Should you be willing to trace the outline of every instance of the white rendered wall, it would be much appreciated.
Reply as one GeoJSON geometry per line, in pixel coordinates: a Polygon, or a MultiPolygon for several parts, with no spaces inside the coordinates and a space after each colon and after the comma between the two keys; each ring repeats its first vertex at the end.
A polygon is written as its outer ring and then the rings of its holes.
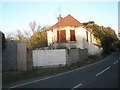
{"type": "Polygon", "coordinates": [[[55,29],[53,29],[53,43],[57,42],[57,30],[55,29]]]}
{"type": "MultiPolygon", "coordinates": [[[[66,30],[66,40],[69,41],[70,41],[70,30],[75,30],[76,39],[76,43],[74,43],[74,44],[70,42],[70,43],[67,44],[68,47],[74,47],[83,49],[86,48],[87,48],[91,50],[88,50],[91,55],[93,53],[91,52],[95,53],[93,51],[94,49],[93,50],[91,48],[93,48],[94,48],[94,46],[95,46],[95,49],[96,50],[97,50],[95,45],[94,45],[90,45],[92,44],[89,45],[85,43],[91,43],[90,40],[91,42],[90,38],[90,33],[88,30],[88,42],[86,42],[86,37],[87,39],[86,33],[86,29],[82,27],[75,28],[73,27],[64,27],[66,28],[61,28],[61,30],[66,30]],[[91,47],[90,49],[89,46],[90,47],[91,47]]],[[[57,41],[57,30],[55,29],[52,30],[54,31],[47,31],[48,41],[48,45],[49,45],[57,41]]],[[[96,40],[93,35],[94,34],[91,34],[92,36],[92,43],[96,44],[96,40]]]]}
{"type": "Polygon", "coordinates": [[[51,31],[47,31],[47,37],[48,45],[52,44],[53,42],[53,32],[51,31]]]}
{"type": "Polygon", "coordinates": [[[96,44],[96,40],[93,35],[93,43],[96,44]]]}
{"type": "Polygon", "coordinates": [[[90,40],[91,42],[90,37],[90,32],[88,30],[88,42],[91,43],[90,40]]]}
{"type": "Polygon", "coordinates": [[[57,65],[61,65],[59,64],[65,65],[66,63],[66,53],[65,49],[59,49],[57,50],[33,50],[33,64],[34,68],[36,66],[46,66],[57,65]]]}
{"type": "Polygon", "coordinates": [[[91,55],[101,54],[103,50],[104,49],[97,47],[99,46],[92,45],[94,44],[89,43],[88,48],[88,53],[91,55]]]}
{"type": "Polygon", "coordinates": [[[70,29],[68,28],[66,28],[66,40],[69,41],[70,41],[70,29]]]}
{"type": "Polygon", "coordinates": [[[77,44],[77,48],[79,48],[83,49],[83,40],[85,37],[86,33],[86,29],[85,29],[81,27],[82,28],[76,28],[75,32],[77,44]]]}
{"type": "MultiPolygon", "coordinates": [[[[101,49],[97,46],[89,42],[91,41],[90,38],[90,33],[88,30],[88,43],[86,40],[86,29],[85,29],[81,27],[82,28],[77,28],[75,34],[76,34],[77,46],[78,47],[82,48],[80,49],[87,48],[88,50],[89,55],[93,55],[102,53],[102,49],[101,49]]],[[[96,41],[91,33],[92,37],[92,43],[94,40],[94,44],[96,41]]]]}
{"type": "Polygon", "coordinates": [[[88,54],[91,55],[97,55],[102,53],[102,48],[100,48],[97,46],[91,43],[89,43],[86,41],[84,41],[84,48],[87,48],[88,50],[88,54]]]}

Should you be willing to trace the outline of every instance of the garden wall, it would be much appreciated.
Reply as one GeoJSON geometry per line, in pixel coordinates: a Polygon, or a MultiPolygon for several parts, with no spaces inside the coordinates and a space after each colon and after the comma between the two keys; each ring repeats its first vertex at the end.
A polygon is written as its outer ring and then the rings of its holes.
{"type": "Polygon", "coordinates": [[[64,49],[54,49],[52,50],[33,50],[33,65],[34,67],[39,66],[37,67],[41,66],[45,66],[58,65],[65,65],[66,63],[66,50],[64,49]]]}
{"type": "Polygon", "coordinates": [[[6,38],[5,43],[5,49],[1,52],[3,52],[2,55],[2,71],[17,70],[22,71],[26,71],[27,69],[27,59],[26,44],[24,43],[20,43],[19,41],[15,40],[7,40],[6,38]]]}
{"type": "Polygon", "coordinates": [[[71,65],[71,64],[79,62],[83,60],[88,57],[87,50],[88,49],[81,49],[77,48],[79,49],[60,49],[46,50],[33,50],[33,65],[34,67],[45,66],[60,65],[64,65],[68,64],[66,65],[71,65]]]}

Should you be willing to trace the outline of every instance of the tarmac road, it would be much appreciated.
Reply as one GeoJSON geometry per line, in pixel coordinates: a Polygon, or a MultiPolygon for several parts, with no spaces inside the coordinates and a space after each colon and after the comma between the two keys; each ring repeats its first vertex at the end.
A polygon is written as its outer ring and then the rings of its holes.
{"type": "Polygon", "coordinates": [[[114,53],[102,60],[92,64],[85,66],[81,68],[76,69],[68,72],[57,74],[59,75],[49,76],[51,77],[42,78],[38,79],[23,83],[15,85],[14,85],[7,87],[7,89],[14,88],[70,88],[68,89],[73,90],[77,88],[118,88],[118,76],[120,72],[120,69],[118,72],[118,66],[120,59],[120,52],[116,52],[114,53]]]}

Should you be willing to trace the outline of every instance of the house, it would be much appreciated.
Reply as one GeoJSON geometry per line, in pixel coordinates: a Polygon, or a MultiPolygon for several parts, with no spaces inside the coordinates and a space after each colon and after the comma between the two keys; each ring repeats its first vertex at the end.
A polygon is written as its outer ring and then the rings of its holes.
{"type": "Polygon", "coordinates": [[[102,50],[98,46],[94,45],[96,44],[96,40],[94,36],[93,35],[92,30],[90,29],[85,28],[83,24],[82,24],[77,20],[69,14],[65,17],[63,19],[61,15],[60,14],[58,18],[58,22],[54,25],[44,30],[47,32],[47,37],[48,45],[54,49],[49,49],[47,50],[46,48],[42,50],[33,50],[33,65],[34,67],[43,66],[62,65],[71,65],[71,64],[79,62],[86,59],[88,55],[100,55],[102,50]],[[65,49],[66,48],[68,49],[65,49]]]}
{"type": "Polygon", "coordinates": [[[58,18],[57,17],[58,21],[55,25],[54,25],[49,28],[45,29],[47,30],[48,41],[48,45],[60,44],[60,43],[68,46],[68,47],[72,44],[73,44],[77,47],[75,48],[84,48],[83,44],[83,40],[85,40],[90,43],[96,43],[96,41],[93,35],[90,31],[92,29],[87,30],[81,23],[69,14],[66,17],[62,18],[60,14],[58,18]]]}

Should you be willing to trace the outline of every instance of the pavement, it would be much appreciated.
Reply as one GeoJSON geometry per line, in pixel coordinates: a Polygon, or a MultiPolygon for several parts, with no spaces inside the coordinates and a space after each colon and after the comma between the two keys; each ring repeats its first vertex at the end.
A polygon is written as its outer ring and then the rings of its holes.
{"type": "Polygon", "coordinates": [[[4,90],[8,89],[17,88],[67,88],[71,90],[73,90],[77,88],[118,88],[118,76],[120,73],[120,69],[118,69],[118,65],[120,60],[120,52],[117,52],[113,53],[109,56],[100,61],[97,62],[74,70],[62,73],[56,75],[43,78],[38,78],[33,80],[29,80],[27,81],[14,84],[3,87],[4,90]]]}

